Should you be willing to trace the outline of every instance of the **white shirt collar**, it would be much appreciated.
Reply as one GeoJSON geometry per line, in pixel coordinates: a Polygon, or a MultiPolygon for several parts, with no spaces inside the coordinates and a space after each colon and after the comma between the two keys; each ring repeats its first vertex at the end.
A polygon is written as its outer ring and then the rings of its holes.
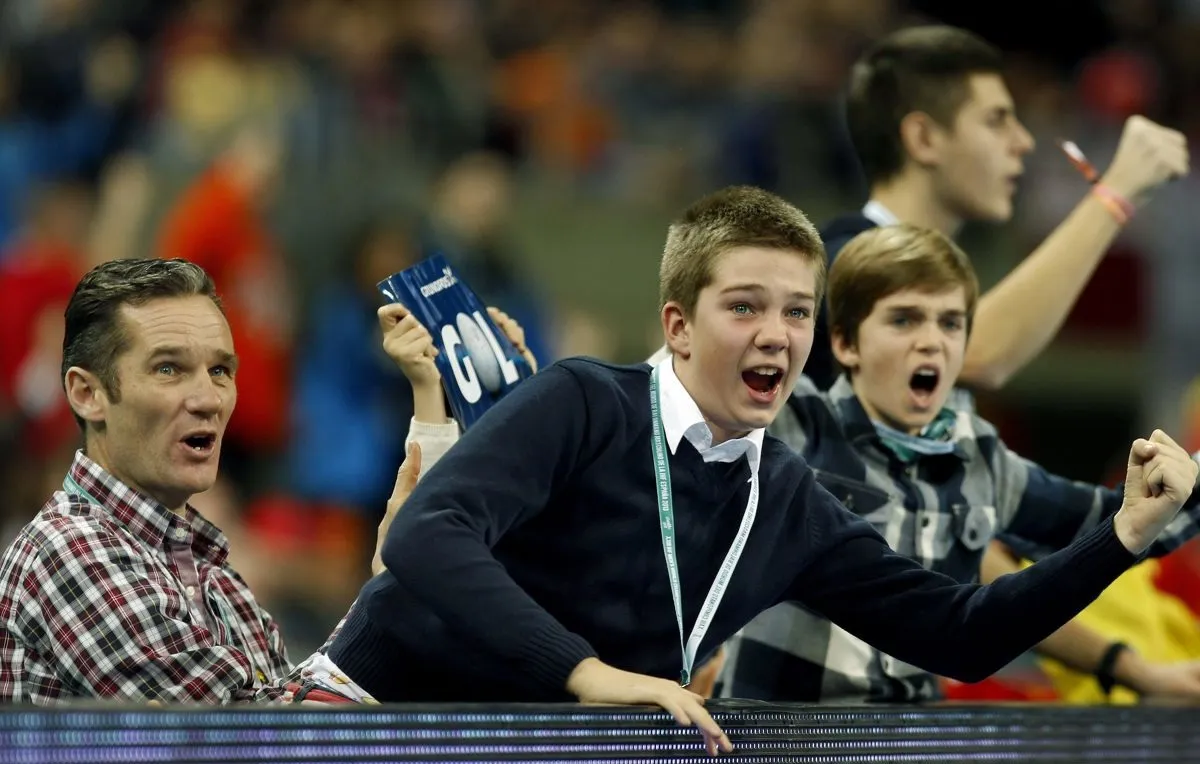
{"type": "Polygon", "coordinates": [[[874,200],[869,200],[862,209],[862,214],[878,226],[883,227],[900,224],[900,220],[895,214],[881,203],[874,200]]]}
{"type": "Polygon", "coordinates": [[[685,436],[700,454],[705,462],[733,462],[745,454],[753,473],[757,474],[765,433],[763,428],[750,431],[745,437],[730,440],[714,446],[712,442],[712,433],[697,405],[673,370],[673,356],[669,353],[655,364],[660,370],[661,413],[668,446],[673,455],[681,441],[685,436]]]}
{"type": "Polygon", "coordinates": [[[664,344],[649,357],[645,362],[646,363],[653,367],[657,366],[665,360],[671,358],[671,352],[668,346],[664,344]]]}

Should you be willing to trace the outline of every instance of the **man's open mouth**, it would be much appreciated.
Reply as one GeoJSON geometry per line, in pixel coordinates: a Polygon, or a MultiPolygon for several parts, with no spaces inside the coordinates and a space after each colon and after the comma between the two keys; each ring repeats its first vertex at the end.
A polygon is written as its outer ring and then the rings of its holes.
{"type": "Polygon", "coordinates": [[[212,450],[215,443],[216,437],[216,433],[200,433],[188,436],[182,439],[183,443],[197,453],[205,453],[212,450]]]}

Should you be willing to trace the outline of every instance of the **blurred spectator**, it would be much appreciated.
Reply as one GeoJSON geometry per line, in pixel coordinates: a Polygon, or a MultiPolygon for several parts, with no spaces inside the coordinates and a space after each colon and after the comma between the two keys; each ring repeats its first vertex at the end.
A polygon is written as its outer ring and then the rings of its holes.
{"type": "Polygon", "coordinates": [[[135,77],[134,55],[127,40],[113,37],[90,49],[64,51],[70,60],[78,61],[79,65],[57,75],[66,82],[56,84],[41,82],[35,74],[49,71],[39,67],[39,58],[29,51],[21,60],[0,50],[0,246],[8,241],[14,233],[22,205],[40,183],[88,173],[100,165],[116,120],[118,104],[126,97],[135,77]],[[63,93],[54,103],[38,102],[37,94],[44,96],[51,91],[63,93]],[[77,59],[82,54],[88,55],[86,60],[77,59]]]}
{"type": "Polygon", "coordinates": [[[222,470],[244,491],[263,489],[270,458],[278,454],[288,435],[288,415],[291,393],[293,310],[285,262],[263,217],[283,158],[278,135],[266,125],[244,127],[205,173],[195,181],[169,213],[162,226],[157,251],[160,257],[182,257],[199,265],[211,274],[221,295],[241,361],[238,372],[239,405],[225,435],[222,470]]]}
{"type": "Polygon", "coordinates": [[[136,227],[141,223],[149,188],[140,163],[130,156],[110,163],[103,174],[98,195],[76,179],[44,183],[26,200],[26,219],[0,261],[0,318],[6,329],[0,344],[0,458],[0,468],[14,496],[0,515],[0,536],[27,521],[48,491],[54,490],[80,441],[78,429],[61,393],[61,359],[63,335],[63,310],[80,276],[97,261],[127,256],[136,227]]]}
{"type": "Polygon", "coordinates": [[[48,483],[61,478],[79,441],[78,428],[61,392],[61,362],[64,325],[63,312],[77,281],[87,269],[86,236],[92,198],[87,189],[74,181],[43,185],[29,201],[28,221],[0,264],[0,323],[5,327],[0,347],[0,416],[4,417],[15,440],[5,460],[14,500],[6,504],[0,526],[25,523],[36,509],[48,483]]]}
{"type": "Polygon", "coordinates": [[[493,153],[481,152],[467,155],[453,163],[435,183],[430,211],[422,233],[422,258],[440,252],[453,264],[486,304],[500,307],[524,327],[527,346],[542,365],[553,360],[548,335],[552,319],[538,293],[535,280],[522,270],[505,237],[514,192],[512,172],[505,159],[493,153]]]}
{"type": "Polygon", "coordinates": [[[341,279],[316,294],[305,340],[301,343],[296,368],[295,398],[291,408],[291,431],[287,459],[289,489],[304,499],[336,503],[373,518],[381,512],[404,454],[404,443],[412,411],[412,388],[398,367],[383,353],[376,311],[384,301],[375,286],[380,280],[415,263],[415,246],[406,227],[382,220],[367,225],[351,247],[341,279]]]}

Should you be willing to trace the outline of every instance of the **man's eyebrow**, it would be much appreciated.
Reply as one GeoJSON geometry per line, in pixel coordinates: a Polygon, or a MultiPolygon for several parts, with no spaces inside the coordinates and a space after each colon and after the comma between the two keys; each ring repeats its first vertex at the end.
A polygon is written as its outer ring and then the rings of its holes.
{"type": "MultiPolygon", "coordinates": [[[[189,354],[189,349],[179,345],[162,345],[152,348],[149,357],[152,359],[163,357],[181,357],[189,354]]],[[[236,353],[232,353],[224,350],[215,351],[217,363],[235,368],[239,362],[239,358],[236,353]]]]}

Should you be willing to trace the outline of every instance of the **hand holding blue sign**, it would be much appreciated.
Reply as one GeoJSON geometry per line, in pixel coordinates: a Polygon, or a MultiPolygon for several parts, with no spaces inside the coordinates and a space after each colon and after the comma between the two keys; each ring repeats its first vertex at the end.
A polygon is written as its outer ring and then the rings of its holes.
{"type": "Polygon", "coordinates": [[[453,416],[465,430],[515,385],[535,372],[536,361],[524,345],[524,333],[518,323],[496,308],[484,309],[479,299],[440,256],[434,256],[379,283],[379,290],[393,303],[380,309],[379,316],[384,335],[384,348],[413,383],[415,396],[421,397],[418,387],[426,388],[438,377],[444,386],[453,416]]]}
{"type": "Polygon", "coordinates": [[[488,307],[487,311],[492,320],[530,366],[533,372],[536,373],[538,366],[537,360],[525,344],[525,332],[523,327],[514,319],[510,317],[503,311],[495,307],[488,307]]]}
{"type": "Polygon", "coordinates": [[[383,347],[387,355],[396,363],[415,389],[427,385],[439,386],[442,380],[435,361],[438,351],[429,332],[403,304],[391,303],[380,308],[377,312],[382,332],[383,347]]]}

